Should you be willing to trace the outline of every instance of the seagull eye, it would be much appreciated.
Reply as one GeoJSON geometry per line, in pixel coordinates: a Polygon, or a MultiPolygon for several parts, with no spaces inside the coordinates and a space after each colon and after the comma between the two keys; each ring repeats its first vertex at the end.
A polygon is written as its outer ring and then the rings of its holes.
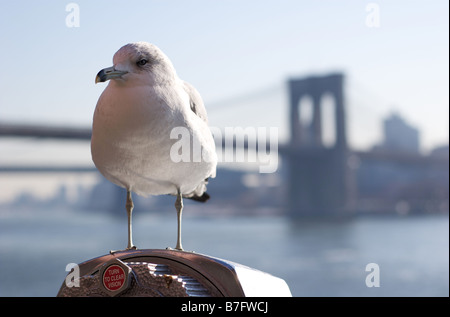
{"type": "Polygon", "coordinates": [[[138,61],[137,64],[139,66],[145,66],[143,65],[147,64],[148,61],[146,59],[142,59],[138,61]]]}

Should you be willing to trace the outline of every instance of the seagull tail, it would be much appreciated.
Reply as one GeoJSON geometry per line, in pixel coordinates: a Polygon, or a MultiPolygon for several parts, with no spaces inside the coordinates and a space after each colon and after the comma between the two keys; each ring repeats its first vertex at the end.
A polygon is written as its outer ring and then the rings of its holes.
{"type": "Polygon", "coordinates": [[[186,198],[196,201],[201,202],[205,202],[209,200],[210,196],[208,193],[205,192],[201,195],[194,195],[190,197],[186,197],[186,198]]]}

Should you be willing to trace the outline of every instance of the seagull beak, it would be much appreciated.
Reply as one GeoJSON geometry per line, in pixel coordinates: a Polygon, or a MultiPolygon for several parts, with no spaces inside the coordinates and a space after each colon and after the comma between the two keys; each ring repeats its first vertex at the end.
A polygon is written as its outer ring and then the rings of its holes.
{"type": "Polygon", "coordinates": [[[123,71],[117,70],[112,66],[112,67],[105,68],[98,72],[95,79],[95,83],[102,82],[104,82],[111,79],[118,78],[122,77],[124,74],[128,73],[127,71],[123,71]]]}

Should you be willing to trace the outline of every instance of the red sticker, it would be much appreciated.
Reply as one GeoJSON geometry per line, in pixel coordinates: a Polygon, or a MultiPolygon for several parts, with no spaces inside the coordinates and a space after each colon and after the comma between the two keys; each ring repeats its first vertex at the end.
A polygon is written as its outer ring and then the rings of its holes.
{"type": "Polygon", "coordinates": [[[116,291],[118,290],[124,285],[125,281],[125,272],[122,267],[119,266],[114,264],[114,265],[109,266],[104,272],[103,277],[103,284],[106,289],[110,291],[116,291]]]}

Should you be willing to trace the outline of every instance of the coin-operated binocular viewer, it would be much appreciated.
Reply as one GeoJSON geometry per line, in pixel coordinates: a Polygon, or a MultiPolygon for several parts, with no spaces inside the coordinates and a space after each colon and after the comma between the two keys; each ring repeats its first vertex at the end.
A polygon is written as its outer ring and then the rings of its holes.
{"type": "Polygon", "coordinates": [[[191,252],[168,250],[129,250],[106,255],[83,262],[76,268],[78,272],[70,271],[62,285],[57,296],[69,297],[74,296],[87,296],[104,297],[109,296],[188,297],[192,296],[227,297],[235,297],[262,296],[266,297],[279,296],[290,297],[291,293],[285,281],[271,275],[233,262],[191,252]]]}

